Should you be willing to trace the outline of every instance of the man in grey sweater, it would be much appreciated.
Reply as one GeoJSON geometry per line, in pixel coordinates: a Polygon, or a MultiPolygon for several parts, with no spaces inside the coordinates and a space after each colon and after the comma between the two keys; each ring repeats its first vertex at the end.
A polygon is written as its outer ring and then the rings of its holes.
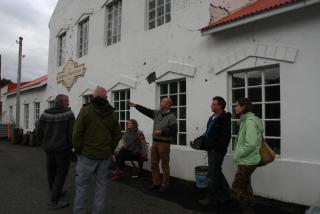
{"type": "Polygon", "coordinates": [[[145,115],[154,120],[153,129],[153,141],[151,149],[151,165],[152,179],[153,185],[148,189],[153,190],[159,190],[161,193],[167,190],[169,186],[170,174],[169,162],[170,156],[170,145],[176,141],[177,131],[177,120],[175,115],[170,111],[172,103],[171,98],[163,97],[160,103],[160,110],[152,110],[132,102],[128,102],[130,107],[134,107],[140,112],[145,115]],[[160,160],[163,173],[161,182],[161,178],[159,166],[160,160]]]}

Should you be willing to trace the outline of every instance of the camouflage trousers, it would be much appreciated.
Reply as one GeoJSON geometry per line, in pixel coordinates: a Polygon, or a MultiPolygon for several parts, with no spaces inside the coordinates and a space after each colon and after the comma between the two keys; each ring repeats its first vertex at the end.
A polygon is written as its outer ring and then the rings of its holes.
{"type": "Polygon", "coordinates": [[[244,214],[254,214],[253,205],[253,201],[254,197],[252,188],[251,183],[251,176],[257,167],[257,165],[248,166],[244,165],[238,165],[238,169],[235,176],[232,186],[232,191],[234,196],[239,202],[244,214]]]}

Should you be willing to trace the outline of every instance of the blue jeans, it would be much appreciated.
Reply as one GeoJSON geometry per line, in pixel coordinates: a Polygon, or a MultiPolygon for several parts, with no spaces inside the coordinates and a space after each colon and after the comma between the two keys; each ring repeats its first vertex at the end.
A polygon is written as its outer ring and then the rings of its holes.
{"type": "Polygon", "coordinates": [[[209,199],[214,201],[223,202],[229,199],[230,199],[230,188],[228,183],[223,173],[222,172],[222,166],[224,158],[224,155],[220,153],[213,150],[209,150],[211,151],[208,151],[208,176],[207,174],[208,180],[208,197],[209,199]]]}
{"type": "Polygon", "coordinates": [[[105,206],[106,192],[108,180],[107,179],[108,168],[109,160],[92,160],[84,156],[78,155],[78,159],[76,169],[76,191],[74,209],[74,214],[86,214],[87,212],[89,191],[91,179],[94,175],[96,179],[95,188],[93,210],[92,214],[105,214],[105,206]]]}

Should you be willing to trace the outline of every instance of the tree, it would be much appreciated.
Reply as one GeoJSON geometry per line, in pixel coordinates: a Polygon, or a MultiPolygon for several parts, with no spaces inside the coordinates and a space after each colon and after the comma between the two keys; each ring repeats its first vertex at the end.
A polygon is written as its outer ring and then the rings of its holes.
{"type": "Polygon", "coordinates": [[[8,79],[1,79],[0,82],[0,88],[1,88],[9,84],[10,83],[12,83],[12,81],[8,79]]]}

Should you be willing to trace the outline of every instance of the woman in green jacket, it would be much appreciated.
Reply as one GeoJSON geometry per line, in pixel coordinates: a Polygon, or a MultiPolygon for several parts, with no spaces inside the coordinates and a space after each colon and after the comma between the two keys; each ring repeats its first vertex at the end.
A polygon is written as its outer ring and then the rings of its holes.
{"type": "Polygon", "coordinates": [[[236,139],[234,161],[237,165],[238,168],[232,185],[232,189],[236,197],[239,201],[240,205],[242,209],[244,214],[253,214],[253,192],[251,184],[251,176],[257,167],[260,162],[261,158],[259,152],[262,140],[263,128],[262,121],[251,112],[252,102],[247,98],[241,98],[237,100],[234,110],[235,109],[236,115],[240,116],[239,126],[240,126],[238,135],[236,139]]]}

